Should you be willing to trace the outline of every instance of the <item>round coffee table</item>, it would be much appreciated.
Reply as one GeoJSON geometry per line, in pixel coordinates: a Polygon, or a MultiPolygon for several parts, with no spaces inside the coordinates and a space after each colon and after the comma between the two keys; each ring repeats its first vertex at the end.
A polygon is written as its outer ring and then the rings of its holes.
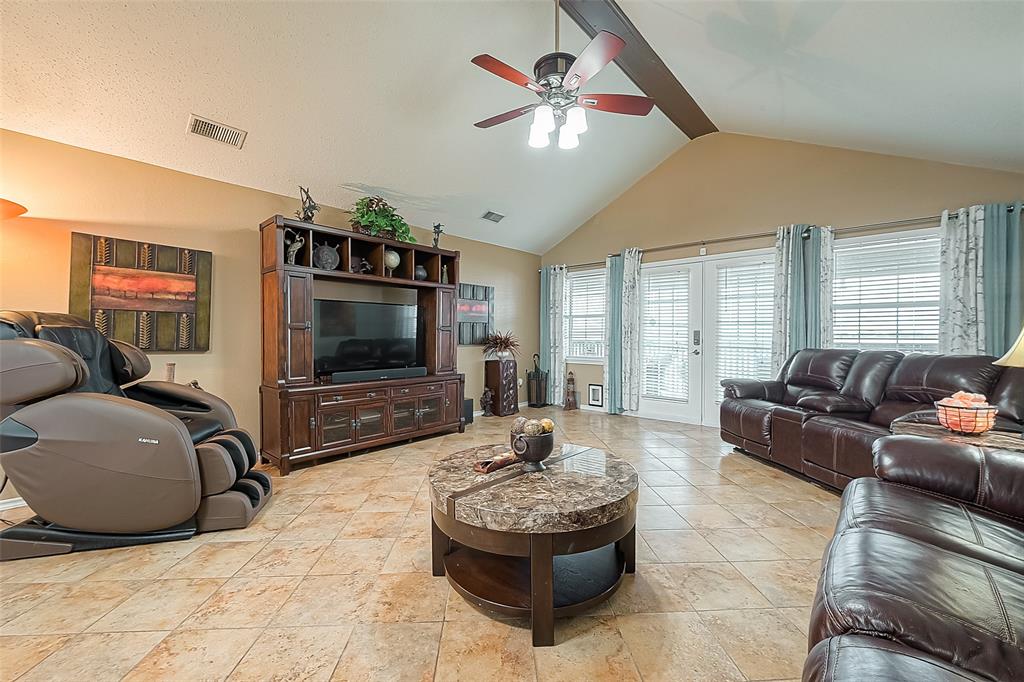
{"type": "Polygon", "coordinates": [[[473,463],[509,449],[502,445],[487,445],[458,452],[435,463],[428,474],[432,513],[432,566],[434,576],[446,575],[453,588],[477,606],[506,615],[531,618],[534,647],[554,644],[554,617],[575,615],[608,598],[618,587],[624,574],[635,572],[635,519],[639,480],[632,466],[616,456],[594,448],[564,444],[545,462],[546,470],[533,473],[516,464],[486,475],[473,472],[473,463]]]}

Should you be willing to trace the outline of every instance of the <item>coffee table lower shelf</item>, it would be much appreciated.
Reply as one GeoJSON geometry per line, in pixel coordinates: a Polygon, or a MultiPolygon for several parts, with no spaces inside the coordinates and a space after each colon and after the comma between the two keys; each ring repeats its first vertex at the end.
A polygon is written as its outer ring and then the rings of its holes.
{"type": "MultiPolygon", "coordinates": [[[[453,543],[452,551],[444,557],[445,572],[452,587],[469,601],[480,607],[514,617],[530,617],[532,608],[530,559],[526,557],[505,556],[481,551],[453,543]]],[[[613,543],[597,549],[570,555],[557,555],[552,557],[552,592],[554,617],[566,617],[576,615],[607,599],[618,587],[626,571],[626,560],[613,543]]]]}

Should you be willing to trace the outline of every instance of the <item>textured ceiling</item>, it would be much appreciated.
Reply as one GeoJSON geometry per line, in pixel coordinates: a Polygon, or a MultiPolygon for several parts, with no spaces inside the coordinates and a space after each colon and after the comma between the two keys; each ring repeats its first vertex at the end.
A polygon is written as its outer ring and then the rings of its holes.
{"type": "Polygon", "coordinates": [[[618,0],[627,14],[720,130],[993,168],[1024,171],[1024,2],[930,0],[895,2],[847,1],[699,2],[670,0],[618,0]]]}
{"type": "MultiPolygon", "coordinates": [[[[576,150],[532,149],[525,144],[529,118],[481,131],[472,122],[532,101],[532,95],[469,64],[473,55],[486,51],[529,74],[535,58],[552,49],[552,5],[543,1],[464,2],[18,2],[0,2],[0,127],[237,184],[295,196],[300,182],[322,203],[346,207],[363,192],[384,193],[416,225],[444,222],[452,234],[540,253],[557,242],[687,141],[657,109],[645,119],[590,112],[590,128],[576,150]],[[248,130],[243,151],[184,134],[190,112],[248,130]],[[508,215],[498,226],[478,218],[487,209],[508,215]]],[[[694,2],[619,0],[627,14],[721,130],[997,168],[1024,170],[1024,2],[694,2]]],[[[613,64],[588,84],[589,92],[639,92],[613,64]]],[[[578,53],[588,38],[563,15],[561,49],[578,53]]]]}
{"type": "MultiPolygon", "coordinates": [[[[536,100],[535,96],[472,65],[469,58],[486,51],[529,74],[537,57],[553,49],[553,8],[547,2],[294,2],[22,3],[6,1],[0,4],[2,30],[0,127],[245,186],[296,196],[298,184],[308,185],[318,202],[345,207],[364,192],[379,192],[392,199],[409,222],[425,226],[440,220],[452,234],[540,253],[557,242],[687,141],[657,109],[646,119],[590,112],[589,129],[576,150],[528,148],[528,117],[487,130],[474,129],[473,122],[536,100]],[[242,151],[185,134],[190,112],[249,131],[242,151]],[[499,225],[479,219],[486,209],[507,215],[499,225]]],[[[590,81],[589,92],[640,93],[614,64],[590,81]]],[[[563,15],[561,49],[578,53],[589,39],[563,15]]]]}

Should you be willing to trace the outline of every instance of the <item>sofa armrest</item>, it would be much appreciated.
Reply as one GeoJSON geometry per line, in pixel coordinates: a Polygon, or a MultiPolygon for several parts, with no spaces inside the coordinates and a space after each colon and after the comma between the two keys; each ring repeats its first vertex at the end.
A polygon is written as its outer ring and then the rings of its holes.
{"type": "Polygon", "coordinates": [[[784,396],[785,388],[784,382],[738,379],[723,379],[720,384],[724,389],[724,395],[728,398],[748,398],[764,400],[772,402],[781,402],[784,396]]]}
{"type": "Polygon", "coordinates": [[[901,435],[884,437],[873,444],[874,470],[880,479],[923,489],[957,499],[1007,515],[1024,518],[1024,453],[1004,449],[983,447],[921,436],[901,435]]]}
{"type": "Polygon", "coordinates": [[[163,381],[142,381],[124,389],[129,398],[155,406],[179,417],[194,416],[198,415],[210,417],[219,421],[224,428],[237,428],[237,422],[232,409],[224,400],[208,392],[187,385],[163,381]]]}
{"type": "Polygon", "coordinates": [[[874,407],[865,401],[855,397],[836,394],[832,395],[810,395],[799,398],[795,404],[799,407],[829,414],[863,414],[870,413],[874,407]]]}

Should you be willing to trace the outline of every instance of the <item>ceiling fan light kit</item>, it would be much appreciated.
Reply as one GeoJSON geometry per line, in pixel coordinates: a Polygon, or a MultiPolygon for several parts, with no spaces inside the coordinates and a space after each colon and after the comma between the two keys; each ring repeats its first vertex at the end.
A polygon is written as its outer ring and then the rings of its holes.
{"type": "Polygon", "coordinates": [[[585,108],[614,113],[641,116],[647,115],[653,107],[654,101],[647,97],[632,95],[581,95],[579,91],[594,75],[616,58],[626,44],[622,39],[608,31],[600,31],[578,56],[558,51],[558,4],[556,0],[555,7],[555,52],[544,55],[534,65],[535,80],[486,53],[472,58],[472,63],[510,82],[530,90],[539,96],[543,103],[518,108],[475,123],[476,127],[487,128],[518,118],[533,110],[534,114],[528,139],[529,147],[540,148],[549,146],[549,134],[559,129],[559,149],[573,149],[579,145],[578,136],[588,130],[585,108]]]}

